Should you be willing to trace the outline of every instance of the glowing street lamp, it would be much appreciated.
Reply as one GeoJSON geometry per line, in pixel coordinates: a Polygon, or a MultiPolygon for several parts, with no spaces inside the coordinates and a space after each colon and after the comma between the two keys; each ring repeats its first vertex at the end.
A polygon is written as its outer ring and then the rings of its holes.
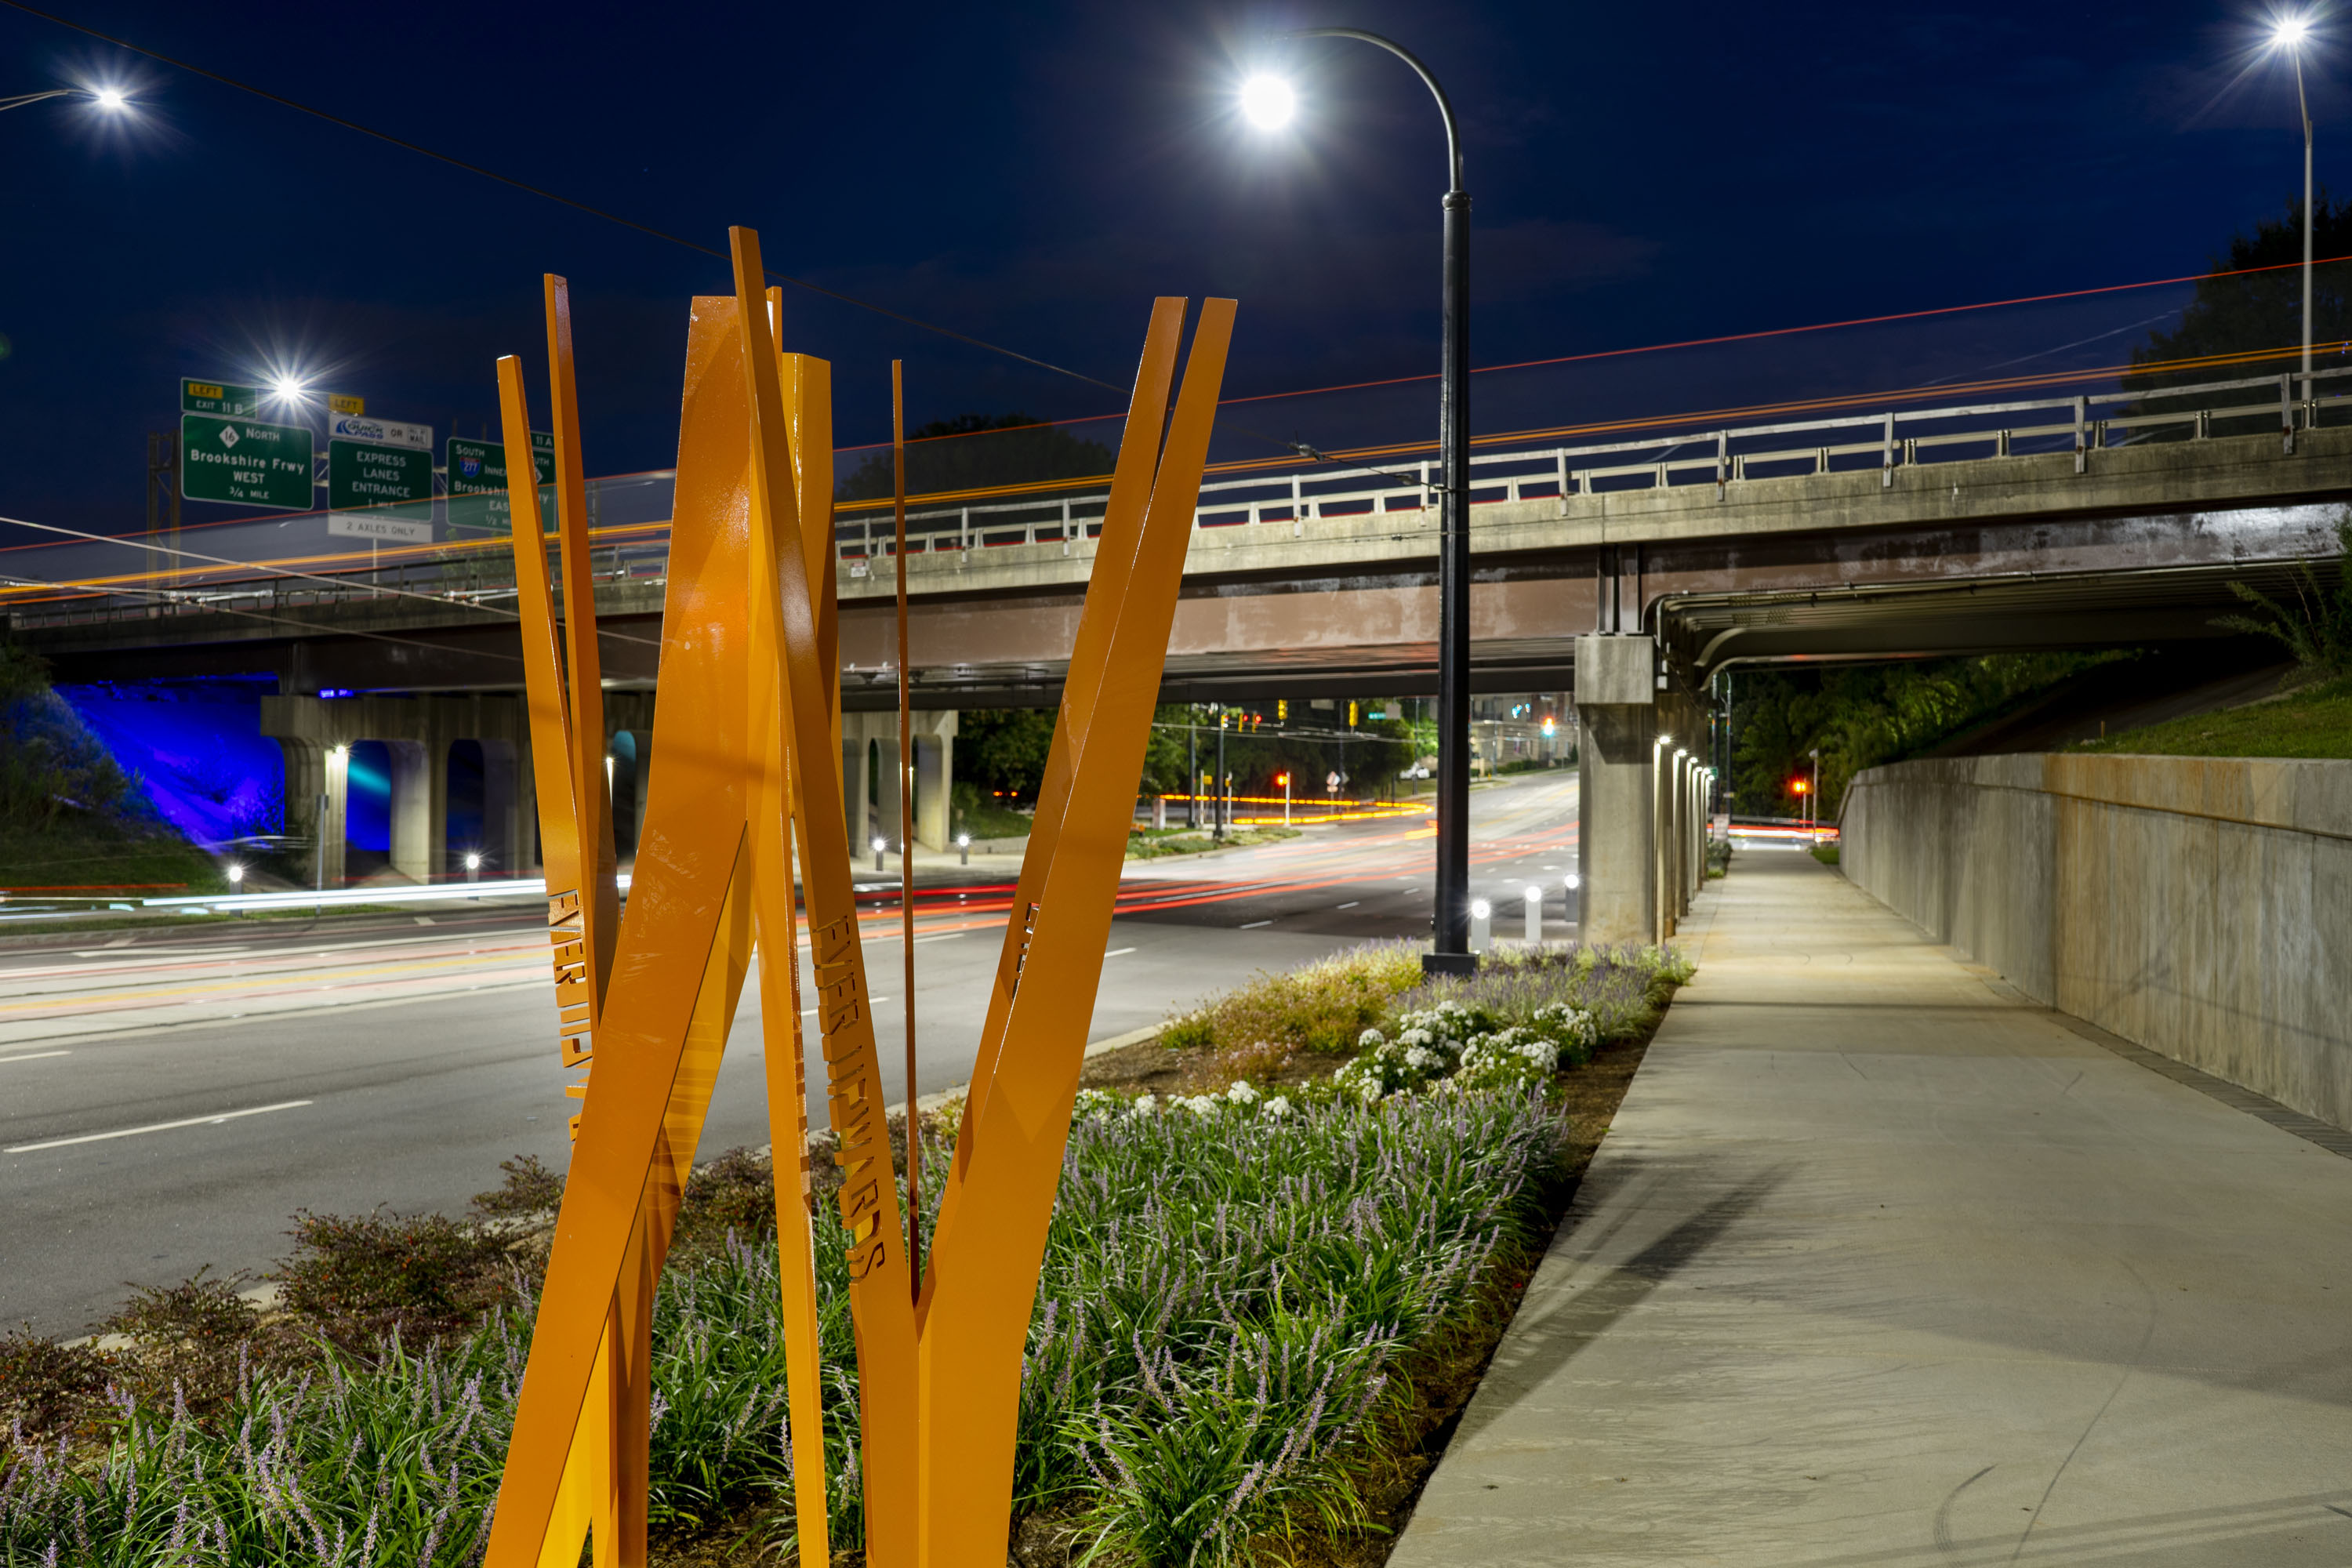
{"type": "MultiPolygon", "coordinates": [[[[1471,973],[1476,966],[1469,923],[1467,826],[1470,767],[1469,617],[1468,284],[1470,198],[1464,188],[1461,143],[1451,103],[1430,68],[1402,46],[1377,34],[1349,28],[1326,27],[1294,30],[1276,35],[1284,39],[1345,38],[1381,47],[1412,68],[1433,96],[1446,132],[1450,180],[1444,205],[1439,482],[1431,487],[1440,492],[1439,764],[1437,784],[1435,896],[1433,952],[1424,956],[1424,968],[1431,973],[1471,973]]],[[[1264,130],[1278,129],[1295,115],[1296,96],[1286,80],[1263,73],[1247,79],[1238,95],[1243,114],[1264,130]]]]}
{"type": "Polygon", "coordinates": [[[0,111],[61,98],[87,97],[95,108],[109,114],[121,114],[128,111],[134,106],[123,89],[112,84],[55,89],[0,99],[0,111]]]}
{"type": "Polygon", "coordinates": [[[2303,65],[2303,46],[2310,32],[2307,16],[2293,15],[2282,17],[2273,27],[2272,46],[2286,50],[2293,59],[2305,142],[2303,218],[2303,261],[2301,368],[2304,401],[2308,405],[2314,396],[2312,377],[2314,216],[2313,204],[2313,152],[2314,130],[2305,92],[2303,65]]]}
{"type": "Polygon", "coordinates": [[[1293,118],[1296,109],[1296,95],[1289,82],[1278,77],[1262,74],[1251,78],[1243,84],[1239,95],[1240,106],[1245,117],[1261,130],[1279,130],[1293,118]]]}

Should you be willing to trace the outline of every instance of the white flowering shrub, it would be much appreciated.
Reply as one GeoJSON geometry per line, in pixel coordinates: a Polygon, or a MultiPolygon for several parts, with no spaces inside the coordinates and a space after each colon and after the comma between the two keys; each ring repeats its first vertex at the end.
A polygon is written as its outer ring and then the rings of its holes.
{"type": "Polygon", "coordinates": [[[1174,1095],[1165,1100],[1148,1092],[1130,1100],[1114,1091],[1090,1088],[1078,1090],[1073,1110],[1073,1124],[1117,1120],[1151,1118],[1166,1112],[1182,1112],[1193,1117],[1223,1117],[1234,1120],[1259,1119],[1279,1121],[1293,1115],[1297,1108],[1285,1095],[1266,1095],[1244,1079],[1237,1080],[1221,1094],[1174,1095]]]}
{"type": "Polygon", "coordinates": [[[1340,1094],[1370,1105],[1392,1095],[1420,1092],[1436,1084],[1470,1089],[1538,1082],[1548,1079],[1562,1064],[1581,1065],[1597,1047],[1600,1033],[1591,1014],[1561,1002],[1540,1006],[1527,1024],[1505,1026],[1486,1009],[1447,999],[1430,1008],[1405,1013],[1395,1021],[1393,1037],[1375,1027],[1361,1032],[1359,1055],[1334,1073],[1333,1087],[1340,1094]]]}
{"type": "Polygon", "coordinates": [[[1112,1091],[1085,1087],[1077,1091],[1073,1111],[1073,1122],[1106,1120],[1129,1112],[1131,1102],[1112,1091]]]}
{"type": "Polygon", "coordinates": [[[1466,1047],[1452,1082],[1463,1089],[1488,1089],[1548,1080],[1559,1067],[1560,1048],[1546,1036],[1526,1026],[1514,1026],[1476,1038],[1466,1047]]]}

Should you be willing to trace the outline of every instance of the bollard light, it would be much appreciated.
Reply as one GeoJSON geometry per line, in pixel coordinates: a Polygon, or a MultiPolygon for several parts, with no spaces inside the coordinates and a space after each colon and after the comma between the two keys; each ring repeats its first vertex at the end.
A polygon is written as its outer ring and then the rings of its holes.
{"type": "Polygon", "coordinates": [[[233,886],[242,883],[246,869],[240,865],[232,864],[226,869],[226,878],[233,886]]]}
{"type": "Polygon", "coordinates": [[[971,837],[968,833],[958,834],[957,842],[960,851],[960,863],[968,867],[970,855],[971,837]]]}
{"type": "Polygon", "coordinates": [[[469,881],[478,880],[478,875],[482,863],[482,856],[478,852],[467,852],[464,858],[464,866],[469,881]]]}
{"type": "Polygon", "coordinates": [[[870,844],[875,857],[875,870],[878,872],[885,870],[885,856],[887,848],[887,841],[884,837],[877,836],[870,844]]]}
{"type": "Polygon", "coordinates": [[[1489,901],[1484,899],[1472,900],[1469,907],[1470,920],[1469,950],[1474,952],[1485,952],[1491,947],[1491,925],[1492,907],[1489,901]]]}
{"type": "Polygon", "coordinates": [[[1539,944],[1541,941],[1543,889],[1538,885],[1529,884],[1526,889],[1524,895],[1525,926],[1525,940],[1531,946],[1539,944]]]}

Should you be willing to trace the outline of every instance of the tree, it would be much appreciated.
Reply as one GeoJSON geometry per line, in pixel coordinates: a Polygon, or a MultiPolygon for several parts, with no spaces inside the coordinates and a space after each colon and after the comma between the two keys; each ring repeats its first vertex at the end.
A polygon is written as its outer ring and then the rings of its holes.
{"type": "MultiPolygon", "coordinates": [[[[2303,239],[2302,201],[2291,197],[2284,218],[2260,221],[2252,235],[2233,235],[2226,255],[2208,258],[2212,275],[2200,279],[2176,331],[2154,332],[2131,356],[2136,370],[2124,378],[2126,389],[2150,389],[2229,379],[2271,368],[2193,363],[2169,368],[2174,361],[2200,361],[2293,347],[2300,344],[2303,239]]],[[[2321,353],[2339,360],[2352,333],[2352,262],[2339,261],[2314,268],[2313,330],[2315,364],[2321,353]]],[[[2314,256],[2316,261],[2352,255],[2352,204],[2334,205],[2322,188],[2315,199],[2314,256]]]]}
{"type": "Polygon", "coordinates": [[[2332,588],[2326,586],[2310,561],[2296,562],[2291,584],[2295,603],[2283,605],[2242,581],[2232,580],[2228,586],[2239,599],[2263,613],[2260,616],[2231,615],[2216,618],[2215,626],[2274,638],[2284,645],[2306,672],[2322,678],[2352,674],[2352,508],[2340,511],[2335,526],[2339,549],[2337,579],[2332,588]]]}
{"type": "MultiPolygon", "coordinates": [[[[1000,416],[969,414],[925,425],[909,435],[907,451],[907,489],[908,495],[928,495],[1036,483],[1046,480],[1108,477],[1116,461],[1112,450],[1101,442],[1079,437],[1027,414],[1016,412],[1000,416]]],[[[888,498],[893,492],[893,456],[887,448],[871,453],[838,485],[838,499],[846,501],[888,498]]]]}
{"type": "Polygon", "coordinates": [[[2128,655],[2042,653],[1865,666],[1817,667],[1742,675],[1735,684],[1733,788],[1744,814],[1795,816],[1802,801],[1791,786],[1798,778],[1811,779],[1818,749],[1821,820],[1832,820],[1852,776],[1864,769],[1913,756],[1997,716],[2022,700],[2096,664],[2128,655]]]}
{"type": "Polygon", "coordinates": [[[968,710],[959,716],[955,754],[957,773],[984,790],[1000,793],[1007,797],[1034,799],[1048,758],[1057,710],[1054,709],[968,710]]]}

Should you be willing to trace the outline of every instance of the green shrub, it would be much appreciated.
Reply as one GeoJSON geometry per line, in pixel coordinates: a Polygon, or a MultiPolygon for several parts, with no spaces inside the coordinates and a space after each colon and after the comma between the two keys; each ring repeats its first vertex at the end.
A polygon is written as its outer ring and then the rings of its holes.
{"type": "Polygon", "coordinates": [[[1174,1049],[1230,1051],[1256,1049],[1258,1059],[1274,1060],[1299,1052],[1342,1056],[1354,1052],[1360,1033],[1385,1016],[1394,998],[1422,983],[1419,944],[1395,942],[1364,945],[1286,973],[1258,974],[1239,989],[1194,1012],[1171,1020],[1160,1036],[1162,1043],[1174,1049]]]}
{"type": "MultiPolygon", "coordinates": [[[[1345,1529],[1365,1518],[1358,1479],[1377,1469],[1418,1362],[1489,1308],[1499,1271],[1529,1257],[1559,1170],[1560,1124],[1535,1095],[1493,1092],[1298,1109],[1255,1091],[1084,1116],[1073,1125],[1024,1361],[1014,1462],[1016,1513],[1051,1512],[1115,1562],[1228,1563],[1317,1520],[1345,1529]]],[[[527,1294],[459,1336],[378,1340],[362,1358],[327,1349],[310,1366],[244,1372],[215,1415],[133,1397],[100,1417],[104,1451],[26,1448],[0,1484],[0,1563],[251,1565],[379,1563],[446,1568],[479,1562],[529,1346],[527,1294]]],[[[665,1273],[655,1301],[650,1517],[669,1531],[689,1530],[766,1506],[772,1543],[788,1552],[793,1521],[776,1245],[737,1236],[665,1273]]],[[[286,1269],[352,1319],[396,1300],[454,1306],[481,1279],[446,1229],[399,1218],[304,1219],[305,1268],[286,1269]]],[[[832,1204],[815,1215],[829,1524],[845,1552],[860,1539],[857,1392],[843,1226],[832,1204]]],[[[87,1399],[107,1363],[21,1341],[0,1342],[11,1369],[41,1358],[51,1406],[87,1399]]],[[[730,1155],[722,1186],[746,1201],[759,1161],[730,1155]]]]}
{"type": "Polygon", "coordinates": [[[295,1252],[273,1276],[282,1285],[281,1303],[311,1328],[347,1351],[362,1352],[396,1332],[412,1344],[465,1332],[490,1308],[512,1300],[522,1279],[504,1237],[438,1215],[322,1215],[304,1211],[296,1216],[295,1252]]]}
{"type": "Polygon", "coordinates": [[[499,1187],[476,1195],[471,1204],[475,1211],[487,1216],[522,1218],[552,1215],[560,1206],[564,1188],[564,1175],[550,1168],[534,1155],[522,1155],[502,1162],[500,1167],[506,1177],[499,1187]]]}

